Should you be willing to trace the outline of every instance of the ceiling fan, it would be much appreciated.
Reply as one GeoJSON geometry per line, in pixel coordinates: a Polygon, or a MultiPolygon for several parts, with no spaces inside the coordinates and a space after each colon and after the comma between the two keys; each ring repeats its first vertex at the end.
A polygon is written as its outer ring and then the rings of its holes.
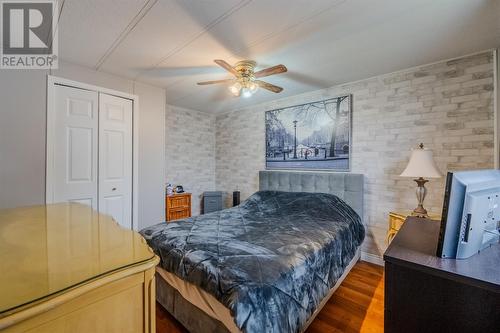
{"type": "Polygon", "coordinates": [[[225,60],[214,60],[214,62],[234,75],[236,78],[219,80],[200,82],[196,83],[199,85],[204,85],[224,83],[232,83],[229,87],[229,89],[234,96],[250,97],[257,91],[259,87],[275,93],[280,93],[284,88],[257,79],[259,78],[282,73],[287,72],[287,68],[282,64],[271,67],[255,72],[256,62],[249,60],[238,61],[234,66],[229,65],[225,60]]]}

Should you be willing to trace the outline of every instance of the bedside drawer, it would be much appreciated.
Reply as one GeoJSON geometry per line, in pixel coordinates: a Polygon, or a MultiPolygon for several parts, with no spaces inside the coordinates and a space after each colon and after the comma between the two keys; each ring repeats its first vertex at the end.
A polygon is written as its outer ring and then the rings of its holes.
{"type": "Polygon", "coordinates": [[[188,207],[190,204],[190,197],[188,196],[180,196],[178,197],[172,197],[168,198],[169,203],[169,207],[171,208],[184,207],[188,207]]]}
{"type": "Polygon", "coordinates": [[[169,211],[169,215],[167,220],[169,221],[186,218],[190,217],[190,212],[185,208],[180,208],[182,209],[176,208],[178,209],[170,209],[169,211]]]}

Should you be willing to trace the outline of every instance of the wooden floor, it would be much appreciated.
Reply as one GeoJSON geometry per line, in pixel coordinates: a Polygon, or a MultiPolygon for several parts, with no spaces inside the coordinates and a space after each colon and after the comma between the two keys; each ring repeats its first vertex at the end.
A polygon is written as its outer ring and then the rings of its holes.
{"type": "MultiPolygon", "coordinates": [[[[384,292],[383,268],[379,266],[364,262],[358,262],[341,285],[310,326],[306,333],[347,332],[383,332],[384,292]]],[[[165,310],[157,302],[156,311],[156,325],[158,333],[186,333],[187,331],[165,310]]]]}

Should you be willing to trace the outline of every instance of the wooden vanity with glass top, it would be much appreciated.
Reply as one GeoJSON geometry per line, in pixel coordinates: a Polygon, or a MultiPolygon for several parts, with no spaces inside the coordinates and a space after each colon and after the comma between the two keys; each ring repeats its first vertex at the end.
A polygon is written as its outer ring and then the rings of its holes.
{"type": "Polygon", "coordinates": [[[97,213],[87,206],[67,203],[0,210],[0,332],[155,332],[155,292],[154,271],[158,259],[138,233],[120,227],[111,217],[97,213]]]}

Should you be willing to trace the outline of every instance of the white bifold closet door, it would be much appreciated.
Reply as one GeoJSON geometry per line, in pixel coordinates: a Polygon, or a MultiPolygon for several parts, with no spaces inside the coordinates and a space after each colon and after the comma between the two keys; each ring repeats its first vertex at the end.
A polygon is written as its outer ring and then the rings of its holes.
{"type": "Polygon", "coordinates": [[[87,90],[64,86],[55,86],[55,115],[52,134],[53,150],[53,193],[51,202],[63,202],[70,201],[89,205],[100,212],[111,215],[121,225],[127,228],[132,228],[132,101],[127,99],[87,90]]]}
{"type": "Polygon", "coordinates": [[[53,136],[53,191],[53,202],[60,202],[71,201],[89,205],[98,210],[98,204],[98,123],[99,119],[98,108],[98,93],[91,91],[62,86],[55,86],[55,115],[53,133],[47,133],[53,136]]]}
{"type": "Polygon", "coordinates": [[[132,101],[130,100],[100,93],[99,104],[99,180],[98,184],[99,198],[99,211],[110,215],[123,226],[131,228],[132,194],[132,101]]]}

